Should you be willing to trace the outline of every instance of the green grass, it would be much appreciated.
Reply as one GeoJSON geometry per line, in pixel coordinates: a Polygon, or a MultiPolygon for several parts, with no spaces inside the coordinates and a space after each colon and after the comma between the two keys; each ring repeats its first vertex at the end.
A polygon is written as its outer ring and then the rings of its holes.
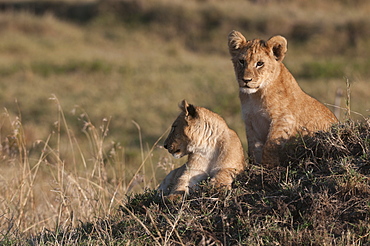
{"type": "MultiPolygon", "coordinates": [[[[183,98],[196,105],[207,107],[223,116],[231,128],[236,130],[247,149],[244,127],[241,119],[237,85],[227,48],[227,34],[233,29],[239,30],[249,38],[267,38],[280,33],[288,38],[288,52],[284,62],[306,92],[332,107],[338,88],[343,91],[340,104],[341,120],[346,119],[346,80],[351,83],[351,118],[362,120],[368,116],[370,106],[368,86],[370,46],[368,13],[370,9],[368,1],[349,2],[345,1],[287,1],[280,3],[254,4],[248,1],[192,1],[178,2],[160,0],[156,1],[106,1],[99,3],[92,19],[81,21],[64,16],[54,17],[52,8],[47,14],[36,16],[31,12],[3,12],[0,16],[0,98],[3,110],[0,119],[0,138],[2,143],[0,181],[2,185],[0,213],[2,244],[21,244],[33,237],[38,244],[55,243],[70,234],[71,244],[82,238],[88,242],[104,242],[110,238],[119,243],[153,242],[153,236],[160,242],[178,241],[193,230],[198,241],[197,227],[205,230],[203,236],[212,237],[205,225],[217,229],[224,222],[240,228],[251,221],[245,231],[229,229],[214,237],[223,243],[231,234],[235,240],[268,244],[292,237],[300,242],[311,235],[321,242],[333,237],[327,230],[312,234],[313,221],[303,215],[293,215],[300,219],[293,227],[282,229],[272,221],[285,221],[291,219],[288,214],[266,214],[257,216],[233,218],[220,200],[206,199],[214,194],[205,187],[206,197],[197,192],[193,198],[198,207],[192,207],[193,203],[185,202],[182,207],[191,211],[195,208],[205,209],[199,217],[204,225],[187,227],[184,219],[175,226],[177,204],[169,214],[163,214],[162,201],[146,204],[154,196],[152,190],[168,172],[185,160],[175,160],[161,147],[168,128],[178,113],[177,105],[183,98]],[[130,231],[106,231],[103,225],[112,226],[126,224],[132,227],[138,237],[129,237],[130,231]],[[131,221],[126,221],[115,211],[122,204],[134,207],[126,216],[131,221]],[[147,224],[148,220],[161,221],[167,229],[171,227],[172,235],[166,238],[160,224],[147,224]],[[96,229],[109,238],[84,234],[84,230],[96,229]],[[215,217],[206,209],[216,207],[220,217],[215,217]],[[139,212],[147,209],[153,217],[145,217],[139,212]],[[217,224],[224,210],[229,217],[217,224]],[[271,229],[265,233],[262,229],[264,225],[271,229]],[[138,206],[143,202],[146,208],[138,206]],[[145,233],[146,226],[151,233],[145,233]]],[[[241,184],[232,194],[237,199],[225,198],[233,206],[240,204],[247,206],[284,206],[269,197],[271,190],[263,190],[270,185],[291,192],[310,187],[299,183],[302,177],[309,179],[310,184],[322,180],[315,174],[295,167],[282,174],[286,179],[268,181],[261,191],[241,184]],[[242,198],[251,193],[247,201],[242,198]]],[[[357,184],[365,187],[362,179],[367,176],[348,169],[342,179],[336,171],[326,174],[334,184],[342,184],[339,189],[350,189],[357,184]]],[[[366,224],[357,223],[355,232],[348,230],[347,239],[341,236],[338,242],[345,245],[346,240],[361,240],[358,235],[366,236],[366,224]]],[[[246,178],[255,179],[259,169],[255,167],[247,171],[246,178]]],[[[348,156],[347,161],[350,169],[352,158],[348,156]]],[[[318,200],[317,207],[325,201],[318,200]]]]}

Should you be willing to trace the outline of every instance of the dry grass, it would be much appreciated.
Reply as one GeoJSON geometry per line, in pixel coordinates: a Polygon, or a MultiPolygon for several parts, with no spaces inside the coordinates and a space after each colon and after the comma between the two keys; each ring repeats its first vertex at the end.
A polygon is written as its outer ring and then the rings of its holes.
{"type": "Polygon", "coordinates": [[[370,141],[370,120],[363,123],[349,122],[335,127],[328,133],[322,133],[296,141],[285,148],[284,157],[286,166],[277,170],[265,170],[258,166],[251,165],[236,181],[233,188],[230,192],[214,190],[205,183],[182,201],[175,203],[165,200],[153,190],[148,190],[143,193],[129,196],[126,202],[121,204],[121,210],[111,216],[82,224],[74,229],[68,229],[58,232],[43,232],[33,239],[33,243],[69,244],[73,243],[84,244],[96,243],[101,244],[168,245],[367,245],[370,239],[370,141]]]}
{"type": "Polygon", "coordinates": [[[157,147],[158,140],[151,149],[142,148],[141,164],[137,166],[127,166],[125,160],[125,148],[116,143],[110,143],[106,140],[109,130],[110,119],[104,119],[97,128],[90,120],[86,114],[80,116],[80,120],[84,122],[83,132],[89,144],[89,148],[85,149],[81,146],[73,131],[69,126],[57,97],[50,98],[58,108],[58,114],[55,123],[55,129],[46,140],[37,140],[31,150],[27,147],[25,133],[19,117],[13,118],[9,115],[5,116],[10,122],[3,122],[3,126],[9,123],[13,133],[8,136],[2,146],[2,170],[0,178],[2,185],[0,196],[2,200],[0,208],[1,234],[4,238],[11,237],[15,232],[28,234],[39,232],[48,228],[56,232],[62,229],[77,227],[79,221],[90,221],[95,218],[108,216],[116,211],[118,204],[125,200],[125,196],[130,192],[142,190],[146,187],[154,187],[157,183],[155,175],[158,168],[153,165],[153,150],[166,157],[166,153],[157,147]],[[69,153],[68,160],[64,158],[62,153],[69,153]]]}

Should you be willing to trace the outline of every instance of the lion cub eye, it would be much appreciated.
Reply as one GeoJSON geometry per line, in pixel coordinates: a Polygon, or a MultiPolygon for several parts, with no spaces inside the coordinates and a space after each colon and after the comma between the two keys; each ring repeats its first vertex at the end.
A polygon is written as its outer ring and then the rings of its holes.
{"type": "Polygon", "coordinates": [[[264,64],[264,62],[260,61],[256,63],[256,67],[258,68],[263,66],[264,64]]]}
{"type": "Polygon", "coordinates": [[[245,60],[243,59],[239,59],[238,61],[240,65],[244,67],[245,65],[245,60]]]}

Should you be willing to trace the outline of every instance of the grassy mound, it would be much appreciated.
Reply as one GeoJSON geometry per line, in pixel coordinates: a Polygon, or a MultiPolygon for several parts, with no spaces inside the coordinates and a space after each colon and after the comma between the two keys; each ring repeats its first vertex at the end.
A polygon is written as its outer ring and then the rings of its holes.
{"type": "Polygon", "coordinates": [[[231,191],[216,191],[204,183],[181,202],[174,203],[162,198],[154,190],[148,190],[143,193],[129,196],[115,216],[81,224],[78,228],[59,232],[45,232],[33,239],[33,243],[83,243],[154,245],[367,245],[370,239],[370,119],[362,123],[349,122],[333,127],[329,133],[318,133],[314,136],[304,138],[285,146],[285,150],[281,157],[285,159],[285,167],[274,170],[266,170],[261,167],[252,165],[237,179],[231,191]]]}

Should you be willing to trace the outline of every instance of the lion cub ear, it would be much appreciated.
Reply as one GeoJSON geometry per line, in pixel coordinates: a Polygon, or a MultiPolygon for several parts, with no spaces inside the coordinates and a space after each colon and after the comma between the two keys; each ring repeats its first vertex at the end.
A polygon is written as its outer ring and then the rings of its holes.
{"type": "Polygon", "coordinates": [[[190,117],[195,118],[197,115],[196,108],[191,104],[190,104],[185,100],[183,100],[180,105],[180,109],[184,112],[186,117],[190,117]]]}
{"type": "Polygon", "coordinates": [[[272,51],[277,61],[281,62],[284,58],[287,51],[287,40],[282,36],[278,35],[270,38],[267,42],[267,46],[272,49],[272,51]]]}
{"type": "Polygon", "coordinates": [[[229,53],[233,56],[240,48],[246,44],[246,38],[239,32],[234,30],[229,33],[228,38],[229,53]]]}

